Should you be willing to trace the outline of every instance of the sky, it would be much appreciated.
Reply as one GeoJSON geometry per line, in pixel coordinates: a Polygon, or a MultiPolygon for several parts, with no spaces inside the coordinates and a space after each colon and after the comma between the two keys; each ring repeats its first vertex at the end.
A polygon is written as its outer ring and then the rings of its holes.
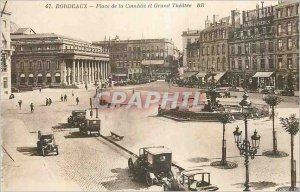
{"type": "MultiPolygon", "coordinates": [[[[261,6],[261,1],[174,1],[95,1],[46,1],[8,1],[8,8],[12,13],[11,19],[20,27],[30,27],[38,33],[55,33],[85,40],[90,42],[104,40],[105,37],[113,39],[117,34],[121,40],[148,38],[165,38],[172,39],[175,45],[182,51],[182,30],[204,29],[205,20],[207,16],[211,21],[214,13],[220,18],[229,16],[231,10],[237,9],[241,11],[255,9],[257,3],[261,6]],[[121,4],[125,7],[127,4],[134,5],[143,4],[147,6],[151,4],[167,5],[169,3],[179,3],[191,4],[192,8],[111,8],[113,4],[121,4]],[[57,4],[88,4],[88,9],[67,9],[55,8],[57,4]],[[111,6],[108,8],[96,8],[97,4],[111,6]],[[197,8],[197,3],[204,3],[204,7],[197,8]],[[51,8],[46,8],[47,4],[51,4],[51,8]]],[[[278,1],[265,1],[263,6],[276,5],[278,1]]]]}

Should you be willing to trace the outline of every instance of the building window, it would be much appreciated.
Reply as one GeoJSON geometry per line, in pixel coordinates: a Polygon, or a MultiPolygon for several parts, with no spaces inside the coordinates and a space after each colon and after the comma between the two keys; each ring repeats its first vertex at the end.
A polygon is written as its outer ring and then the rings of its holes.
{"type": "Polygon", "coordinates": [[[293,58],[287,58],[287,65],[288,69],[292,69],[293,68],[292,59],[293,58]]]}
{"type": "Polygon", "coordinates": [[[22,72],[24,69],[24,62],[21,62],[20,65],[22,72]]]}
{"type": "Polygon", "coordinates": [[[249,69],[249,60],[247,58],[245,61],[245,69],[249,69]]]}
{"type": "Polygon", "coordinates": [[[278,9],[277,12],[277,18],[281,18],[282,16],[282,14],[281,9],[278,9]]]}
{"type": "Polygon", "coordinates": [[[238,45],[238,55],[242,54],[241,53],[241,47],[242,46],[238,45]]]}
{"type": "Polygon", "coordinates": [[[292,49],[292,40],[293,39],[289,38],[287,40],[287,48],[288,50],[292,49]]]}
{"type": "Polygon", "coordinates": [[[287,17],[291,16],[292,11],[292,7],[287,7],[287,17]]]}
{"type": "Polygon", "coordinates": [[[50,70],[50,61],[47,61],[47,70],[50,70]]]}
{"type": "Polygon", "coordinates": [[[231,54],[234,55],[235,53],[235,49],[233,48],[235,48],[233,44],[231,47],[231,54]]]}
{"type": "Polygon", "coordinates": [[[222,54],[225,54],[225,44],[222,44],[222,54]]]}
{"type": "Polygon", "coordinates": [[[274,42],[273,41],[269,41],[269,51],[274,51],[274,42]]]}
{"type": "Polygon", "coordinates": [[[245,54],[249,54],[249,44],[247,42],[245,45],[245,54]]]}
{"type": "Polygon", "coordinates": [[[33,70],[33,63],[31,62],[29,62],[29,66],[30,70],[33,70]]]}
{"type": "Polygon", "coordinates": [[[211,54],[214,55],[214,46],[212,46],[211,49],[211,54]]]}
{"type": "Polygon", "coordinates": [[[260,62],[260,67],[261,69],[265,69],[265,59],[261,59],[260,62]]]}
{"type": "Polygon", "coordinates": [[[242,60],[239,60],[238,63],[238,69],[241,70],[242,70],[242,60]]]}
{"type": "Polygon", "coordinates": [[[271,58],[269,60],[269,67],[272,71],[274,68],[274,60],[275,59],[271,58]]]}
{"type": "Polygon", "coordinates": [[[232,65],[232,69],[235,69],[235,62],[236,61],[232,60],[231,65],[232,65]]]}
{"type": "Polygon", "coordinates": [[[7,77],[3,77],[3,88],[6,88],[4,89],[8,88],[8,78],[7,77]]]}
{"type": "Polygon", "coordinates": [[[282,69],[282,58],[278,58],[278,69],[282,69]]]}
{"type": "Polygon", "coordinates": [[[56,69],[60,69],[60,64],[58,60],[56,63],[56,69]]]}
{"type": "Polygon", "coordinates": [[[253,69],[256,70],[257,68],[257,60],[255,59],[253,59],[252,64],[253,69]]]}
{"type": "Polygon", "coordinates": [[[281,29],[281,24],[278,24],[277,27],[277,34],[280,35],[281,35],[282,29],[281,31],[282,27],[281,29]]]}
{"type": "Polygon", "coordinates": [[[265,44],[266,43],[262,42],[260,44],[260,53],[263,53],[265,50],[265,44]]]}
{"type": "Polygon", "coordinates": [[[6,72],[7,70],[6,56],[6,54],[2,54],[1,59],[1,70],[2,72],[6,72]]]}
{"type": "Polygon", "coordinates": [[[282,50],[282,39],[279,39],[278,42],[278,49],[281,50],[282,50]]]}
{"type": "Polygon", "coordinates": [[[252,46],[252,51],[251,49],[252,53],[256,53],[256,43],[253,43],[252,46]]]}
{"type": "Polygon", "coordinates": [[[42,65],[41,61],[38,61],[38,69],[41,70],[42,69],[42,65]]]}
{"type": "Polygon", "coordinates": [[[292,32],[292,24],[293,23],[289,22],[287,24],[287,34],[291,34],[292,32]]]}

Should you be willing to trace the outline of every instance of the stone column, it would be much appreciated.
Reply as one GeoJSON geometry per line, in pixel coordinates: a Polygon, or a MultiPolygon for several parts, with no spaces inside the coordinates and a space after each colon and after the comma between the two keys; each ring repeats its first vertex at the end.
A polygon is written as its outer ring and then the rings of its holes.
{"type": "Polygon", "coordinates": [[[77,82],[79,85],[80,79],[80,75],[79,64],[79,60],[75,60],[78,62],[76,62],[77,68],[77,82]]]}
{"type": "Polygon", "coordinates": [[[104,69],[105,74],[104,75],[106,80],[107,78],[107,61],[105,61],[105,71],[104,69]]]}
{"type": "Polygon", "coordinates": [[[99,61],[97,61],[97,77],[98,81],[100,81],[99,68],[99,61]]]}
{"type": "Polygon", "coordinates": [[[62,66],[61,66],[63,70],[62,69],[61,76],[61,81],[64,81],[61,83],[65,83],[66,85],[67,81],[67,68],[65,60],[62,60],[62,66]]]}
{"type": "Polygon", "coordinates": [[[94,78],[94,70],[95,72],[94,67],[94,61],[91,61],[91,75],[92,81],[93,83],[95,79],[94,78]]]}
{"type": "Polygon", "coordinates": [[[70,67],[67,67],[67,84],[70,85],[71,78],[70,77],[71,74],[70,67]]]}
{"type": "Polygon", "coordinates": [[[80,80],[83,85],[84,81],[84,71],[83,60],[80,60],[80,65],[81,63],[80,67],[81,65],[80,72],[81,70],[80,74],[81,72],[81,76],[80,80]]]}
{"type": "Polygon", "coordinates": [[[75,84],[75,60],[72,60],[72,80],[71,84],[75,84]]]}
{"type": "Polygon", "coordinates": [[[102,61],[101,64],[101,75],[103,81],[104,79],[104,61],[102,61]]]}
{"type": "Polygon", "coordinates": [[[90,64],[89,60],[86,61],[87,65],[87,82],[90,83],[90,64]]]}

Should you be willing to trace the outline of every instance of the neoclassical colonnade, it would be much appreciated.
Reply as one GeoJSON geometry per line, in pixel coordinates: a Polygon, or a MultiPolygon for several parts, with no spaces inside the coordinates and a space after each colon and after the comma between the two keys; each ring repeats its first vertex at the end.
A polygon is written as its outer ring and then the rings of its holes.
{"type": "Polygon", "coordinates": [[[77,59],[73,59],[71,60],[66,60],[64,69],[63,74],[65,74],[63,78],[63,83],[64,81],[67,85],[74,84],[86,84],[93,83],[101,81],[107,81],[110,70],[109,61],[97,60],[89,60],[77,59]]]}

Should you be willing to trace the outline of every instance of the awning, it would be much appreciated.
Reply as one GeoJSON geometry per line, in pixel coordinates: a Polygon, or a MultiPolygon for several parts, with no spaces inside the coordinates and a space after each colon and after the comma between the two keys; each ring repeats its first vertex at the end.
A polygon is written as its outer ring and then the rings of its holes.
{"type": "Polygon", "coordinates": [[[181,75],[180,76],[180,77],[187,78],[192,77],[192,76],[197,74],[199,72],[185,72],[181,75]]]}
{"type": "Polygon", "coordinates": [[[51,75],[52,74],[48,73],[47,72],[46,77],[51,77],[51,75]]]}
{"type": "Polygon", "coordinates": [[[114,76],[123,77],[127,77],[127,74],[113,74],[114,76]]]}
{"type": "MultiPolygon", "coordinates": [[[[214,76],[214,80],[217,82],[218,81],[224,76],[226,72],[223,72],[219,73],[214,76]]],[[[208,80],[212,79],[211,75],[208,79],[208,80]]]]}
{"type": "Polygon", "coordinates": [[[204,78],[206,75],[206,73],[202,73],[198,72],[200,73],[196,74],[196,77],[199,78],[199,77],[204,78]]]}
{"type": "Polygon", "coordinates": [[[60,73],[55,73],[55,76],[58,77],[60,76],[60,73]]]}
{"type": "Polygon", "coordinates": [[[258,72],[252,77],[271,77],[269,76],[273,75],[274,72],[258,72]]]}
{"type": "Polygon", "coordinates": [[[44,76],[43,75],[39,73],[37,76],[40,77],[44,76]]]}
{"type": "Polygon", "coordinates": [[[34,77],[33,74],[29,74],[29,77],[34,77]]]}
{"type": "Polygon", "coordinates": [[[25,77],[25,74],[21,74],[20,77],[25,77]]]}
{"type": "Polygon", "coordinates": [[[141,64],[144,65],[163,65],[164,64],[164,60],[142,60],[141,64]]]}

